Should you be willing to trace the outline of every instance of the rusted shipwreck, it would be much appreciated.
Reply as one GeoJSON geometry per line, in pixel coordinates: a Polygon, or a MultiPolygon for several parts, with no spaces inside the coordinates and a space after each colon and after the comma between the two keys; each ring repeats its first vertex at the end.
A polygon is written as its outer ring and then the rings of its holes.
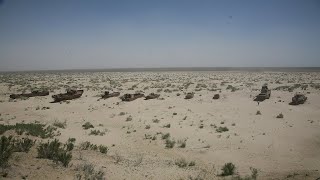
{"type": "Polygon", "coordinates": [[[137,93],[133,94],[125,94],[119,98],[123,101],[132,101],[139,98],[144,97],[144,94],[140,93],[137,93]]]}
{"type": "Polygon", "coordinates": [[[11,94],[10,97],[11,99],[26,98],[38,96],[45,96],[49,95],[49,91],[45,90],[35,90],[30,93],[15,94],[11,94]]]}
{"type": "Polygon", "coordinates": [[[60,101],[70,100],[74,99],[79,98],[81,97],[84,91],[82,90],[76,90],[70,89],[69,91],[68,89],[66,93],[61,93],[56,95],[52,95],[52,98],[55,100],[51,103],[62,102],[60,101]]]}

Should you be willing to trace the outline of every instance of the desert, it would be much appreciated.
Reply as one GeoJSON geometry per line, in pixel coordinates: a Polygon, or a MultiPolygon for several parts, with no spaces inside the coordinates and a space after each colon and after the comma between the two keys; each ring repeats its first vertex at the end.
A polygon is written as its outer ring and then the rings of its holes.
{"type": "Polygon", "coordinates": [[[30,140],[29,143],[20,143],[22,152],[17,150],[12,153],[6,165],[2,154],[1,177],[5,179],[316,179],[320,177],[320,76],[320,72],[226,71],[182,71],[128,72],[64,72],[32,72],[0,73],[0,119],[1,149],[7,140],[2,138],[11,136],[15,140],[30,140]],[[67,89],[83,90],[83,94],[79,98],[53,103],[52,95],[65,93],[67,89]],[[36,89],[47,90],[51,93],[47,96],[25,97],[14,99],[10,98],[11,94],[29,93],[36,89]],[[57,158],[49,156],[45,148],[55,142],[65,156],[57,158]],[[254,101],[263,85],[267,85],[271,92],[270,98],[260,102],[254,101]],[[304,103],[297,105],[290,105],[293,96],[299,92],[308,98],[304,103]],[[140,97],[130,101],[121,101],[121,95],[139,93],[146,95],[152,98],[140,97]],[[117,92],[114,97],[103,98],[106,91],[117,92]],[[192,98],[186,98],[189,92],[193,94],[192,98]]]}

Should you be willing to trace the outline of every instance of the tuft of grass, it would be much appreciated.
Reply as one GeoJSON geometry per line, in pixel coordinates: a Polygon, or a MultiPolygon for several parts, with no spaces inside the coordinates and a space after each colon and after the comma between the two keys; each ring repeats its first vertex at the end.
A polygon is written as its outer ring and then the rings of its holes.
{"type": "Polygon", "coordinates": [[[105,132],[104,131],[96,130],[91,130],[90,134],[88,135],[93,135],[97,136],[97,135],[101,136],[105,135],[105,132]]]}
{"type": "Polygon", "coordinates": [[[15,152],[27,152],[25,153],[29,152],[30,149],[35,143],[36,142],[28,138],[24,138],[22,139],[15,140],[14,149],[15,152]]]}
{"type": "Polygon", "coordinates": [[[261,115],[261,111],[260,113],[259,109],[256,113],[256,115],[261,115]]]}
{"type": "Polygon", "coordinates": [[[284,118],[284,116],[281,112],[280,114],[275,117],[277,118],[284,118]]]}
{"type": "Polygon", "coordinates": [[[170,133],[167,133],[162,135],[162,139],[168,139],[170,137],[170,133]]]}
{"type": "Polygon", "coordinates": [[[56,139],[50,142],[49,141],[46,143],[40,143],[39,147],[37,148],[38,154],[38,158],[50,159],[57,163],[60,162],[61,162],[64,167],[67,167],[72,158],[72,154],[68,150],[66,147],[66,144],[64,147],[63,144],[56,139]]]}
{"type": "Polygon", "coordinates": [[[222,174],[221,172],[220,176],[226,176],[233,175],[235,172],[236,167],[235,166],[233,163],[227,163],[222,167],[221,171],[222,169],[222,174]]]}
{"type": "Polygon", "coordinates": [[[106,154],[108,151],[109,150],[107,146],[100,145],[99,147],[99,151],[104,154],[106,154]]]}
{"type": "Polygon", "coordinates": [[[171,124],[167,124],[162,127],[166,128],[170,128],[171,126],[171,124]]]}
{"type": "Polygon", "coordinates": [[[103,180],[104,178],[104,172],[100,170],[99,171],[95,170],[95,168],[93,164],[86,164],[88,163],[81,165],[75,168],[75,170],[79,172],[79,173],[76,174],[76,179],[81,180],[82,178],[88,180],[103,180]]]}
{"type": "Polygon", "coordinates": [[[186,146],[186,140],[178,140],[177,144],[179,144],[179,146],[177,147],[181,148],[185,148],[186,146]]]}
{"type": "Polygon", "coordinates": [[[57,120],[55,120],[55,123],[54,121],[53,126],[60,128],[65,129],[67,124],[66,125],[66,121],[62,122],[61,122],[57,120]]]}
{"type": "Polygon", "coordinates": [[[86,123],[82,125],[83,129],[88,130],[86,129],[94,128],[94,127],[90,122],[86,122],[86,123]]]}
{"type": "Polygon", "coordinates": [[[168,148],[173,148],[176,142],[174,140],[166,139],[165,144],[166,144],[165,147],[168,148]]]}
{"type": "Polygon", "coordinates": [[[220,133],[225,132],[229,130],[227,127],[218,127],[216,130],[216,132],[220,133]]]}
{"type": "Polygon", "coordinates": [[[175,161],[175,165],[179,166],[177,167],[183,168],[187,167],[188,163],[184,158],[180,158],[182,159],[179,159],[175,161]]]}

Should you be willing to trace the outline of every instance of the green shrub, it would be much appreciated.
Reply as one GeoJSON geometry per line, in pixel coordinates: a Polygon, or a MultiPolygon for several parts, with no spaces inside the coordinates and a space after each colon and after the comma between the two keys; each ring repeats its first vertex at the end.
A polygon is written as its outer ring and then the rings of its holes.
{"type": "Polygon", "coordinates": [[[15,145],[14,151],[17,152],[29,152],[30,149],[35,143],[36,142],[28,138],[25,138],[16,140],[15,141],[14,147],[15,145]]]}
{"type": "Polygon", "coordinates": [[[170,133],[165,133],[167,134],[162,135],[162,139],[168,139],[170,137],[170,133]]]}
{"type": "Polygon", "coordinates": [[[53,126],[60,128],[65,129],[67,124],[66,125],[66,121],[62,122],[60,122],[56,120],[55,121],[53,124],[53,126]]]}
{"type": "Polygon", "coordinates": [[[176,142],[174,140],[166,139],[165,144],[167,145],[164,147],[169,148],[173,148],[176,142]]]}
{"type": "Polygon", "coordinates": [[[175,161],[175,165],[176,165],[181,168],[187,167],[188,165],[188,163],[185,159],[181,158],[183,159],[179,159],[175,161]]]}
{"type": "Polygon", "coordinates": [[[95,136],[99,135],[101,136],[105,135],[105,132],[98,130],[91,130],[90,134],[88,135],[97,135],[95,136]]]}
{"type": "Polygon", "coordinates": [[[216,132],[220,133],[225,132],[229,130],[227,127],[218,127],[216,130],[216,132]]]}
{"type": "Polygon", "coordinates": [[[108,147],[106,146],[100,145],[99,147],[99,151],[104,154],[106,154],[108,151],[108,147]]]}
{"type": "Polygon", "coordinates": [[[10,130],[15,130],[17,134],[21,135],[22,134],[25,132],[28,135],[44,138],[50,138],[54,136],[53,132],[57,129],[51,126],[48,126],[45,128],[46,125],[42,124],[31,123],[27,124],[22,123],[18,123],[15,125],[6,125],[0,124],[0,134],[2,134],[7,131],[10,130]]]}
{"type": "Polygon", "coordinates": [[[104,178],[104,172],[102,171],[96,171],[94,165],[90,164],[84,164],[77,167],[76,170],[82,172],[77,174],[76,175],[76,179],[77,179],[81,180],[82,178],[86,180],[103,180],[104,178]]]}
{"type": "Polygon", "coordinates": [[[236,168],[234,164],[232,163],[227,163],[222,167],[221,171],[222,169],[222,174],[221,172],[220,176],[226,176],[233,175],[235,171],[236,168]]]}
{"type": "Polygon", "coordinates": [[[37,148],[38,152],[38,158],[41,158],[53,160],[55,162],[61,162],[66,168],[71,160],[72,156],[71,152],[68,151],[65,144],[65,146],[64,147],[60,141],[56,139],[54,140],[50,142],[49,141],[46,143],[40,143],[39,147],[37,148]]]}
{"type": "Polygon", "coordinates": [[[90,122],[87,122],[81,126],[86,130],[91,128],[95,128],[94,127],[90,122]]]}
{"type": "Polygon", "coordinates": [[[3,168],[7,167],[8,163],[8,161],[14,151],[14,141],[12,137],[13,136],[5,137],[7,136],[2,136],[0,140],[0,167],[3,168]]]}

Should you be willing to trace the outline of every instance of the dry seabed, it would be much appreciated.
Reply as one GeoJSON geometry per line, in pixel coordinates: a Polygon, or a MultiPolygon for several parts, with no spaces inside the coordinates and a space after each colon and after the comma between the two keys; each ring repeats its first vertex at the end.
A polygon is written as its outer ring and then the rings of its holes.
{"type": "MultiPolygon", "coordinates": [[[[209,72],[100,72],[28,73],[9,73],[0,75],[0,129],[1,137],[8,137],[12,135],[15,139],[28,138],[36,141],[27,152],[15,150],[11,155],[7,165],[1,173],[8,179],[84,179],[88,178],[123,179],[226,179],[246,178],[253,179],[315,179],[320,177],[320,73],[307,72],[222,72],[209,72]],[[127,93],[161,94],[159,98],[146,101],[143,97],[126,103],[117,97],[100,99],[104,91],[127,93]],[[66,88],[84,89],[83,95],[78,99],[52,104],[51,94],[64,93],[66,88]],[[27,92],[36,88],[50,90],[50,96],[34,97],[10,100],[9,94],[27,92]],[[261,86],[266,83],[271,91],[271,98],[259,103],[252,100],[259,94],[261,86]],[[42,147],[58,138],[61,143],[55,157],[40,156],[52,151],[42,147]],[[304,93],[309,99],[303,104],[296,106],[288,105],[296,91],[304,93]],[[194,98],[184,99],[188,92],[194,92],[194,98]],[[218,99],[213,99],[215,94],[221,95],[218,99]],[[43,126],[35,128],[36,124],[43,124],[43,126]],[[281,113],[283,118],[276,118],[281,113]],[[68,159],[67,154],[73,156],[68,159]]],[[[26,143],[14,143],[24,147],[26,143]]]]}

